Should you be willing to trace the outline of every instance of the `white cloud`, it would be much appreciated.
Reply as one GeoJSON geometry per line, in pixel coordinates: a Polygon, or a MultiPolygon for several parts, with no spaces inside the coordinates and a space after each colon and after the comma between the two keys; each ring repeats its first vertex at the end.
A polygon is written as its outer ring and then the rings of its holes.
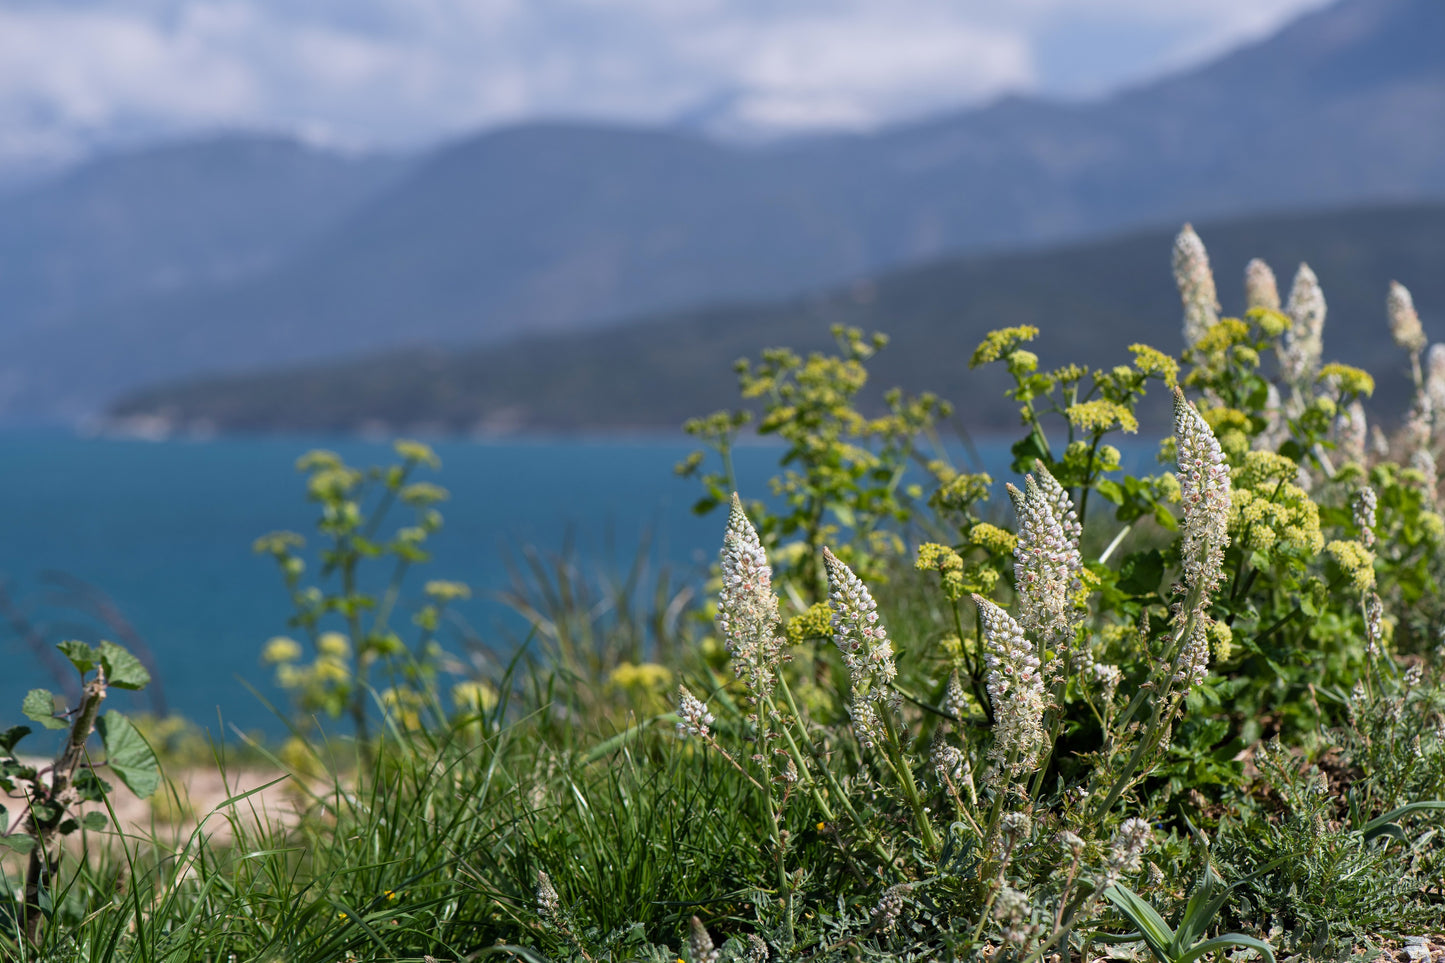
{"type": "Polygon", "coordinates": [[[521,0],[26,0],[0,7],[0,162],[72,154],[91,144],[145,139],[216,127],[278,127],[357,144],[411,145],[480,126],[537,116],[587,116],[644,122],[661,122],[710,104],[710,121],[729,129],[863,128],[1016,90],[1049,89],[1059,76],[1080,90],[1099,90],[1207,54],[1269,29],[1318,0],[1045,0],[521,0]],[[1070,43],[1069,23],[1103,24],[1088,36],[1094,56],[1067,75],[1049,69],[1039,53],[1070,43]],[[1165,41],[1114,59],[1097,46],[1113,24],[1145,24],[1165,41]]]}

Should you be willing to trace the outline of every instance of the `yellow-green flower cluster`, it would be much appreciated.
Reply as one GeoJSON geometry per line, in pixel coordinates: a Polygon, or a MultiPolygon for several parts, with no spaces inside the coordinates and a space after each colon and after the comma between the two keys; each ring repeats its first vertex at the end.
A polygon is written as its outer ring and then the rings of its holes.
{"type": "Polygon", "coordinates": [[[1263,307],[1252,307],[1246,314],[1247,318],[1258,326],[1263,334],[1271,338],[1278,337],[1285,332],[1291,329],[1291,318],[1277,310],[1263,307]]]}
{"type": "Polygon", "coordinates": [[[629,690],[650,691],[662,691],[670,686],[672,678],[671,670],[664,666],[656,663],[646,663],[638,664],[623,662],[614,668],[608,676],[608,683],[618,688],[629,690]]]}
{"type": "Polygon", "coordinates": [[[1023,325],[995,330],[989,333],[976,349],[970,361],[970,368],[993,362],[1013,351],[1019,344],[1033,340],[1039,334],[1039,329],[1031,325],[1023,325]]]}
{"type": "Polygon", "coordinates": [[[820,602],[812,605],[806,610],[788,620],[785,629],[785,636],[788,644],[796,646],[810,640],[831,638],[832,628],[832,609],[827,602],[820,602]]]}
{"type": "Polygon", "coordinates": [[[993,524],[984,522],[974,525],[968,533],[970,543],[996,555],[1010,555],[1015,551],[1017,544],[1017,536],[993,524]]]}
{"type": "Polygon", "coordinates": [[[1353,540],[1333,540],[1326,547],[1326,551],[1331,555],[1350,578],[1355,588],[1361,592],[1367,591],[1375,586],[1374,554],[1361,543],[1353,540]]]}
{"type": "Polygon", "coordinates": [[[1177,385],[1178,371],[1178,363],[1173,357],[1142,343],[1129,345],[1129,349],[1134,355],[1134,364],[1137,370],[1146,376],[1160,377],[1170,389],[1177,385]]]}
{"type": "Polygon", "coordinates": [[[1373,376],[1361,369],[1349,365],[1333,362],[1323,366],[1319,373],[1319,380],[1334,387],[1347,396],[1372,396],[1375,385],[1373,376]]]}
{"type": "Polygon", "coordinates": [[[1101,434],[1117,426],[1127,433],[1135,433],[1138,429],[1138,420],[1129,408],[1116,402],[1104,399],[1096,399],[1068,406],[1065,413],[1071,425],[1079,431],[1101,434]]]}
{"type": "Polygon", "coordinates": [[[962,598],[965,591],[964,576],[964,561],[952,548],[936,543],[925,543],[919,546],[916,567],[920,570],[932,570],[940,573],[942,586],[945,596],[951,601],[956,601],[962,598]]]}
{"type": "Polygon", "coordinates": [[[1248,549],[1261,551],[1276,547],[1300,556],[1314,556],[1324,547],[1317,506],[1304,490],[1294,483],[1298,468],[1291,459],[1269,452],[1251,451],[1234,473],[1230,530],[1248,549]]]}
{"type": "Polygon", "coordinates": [[[1236,459],[1248,452],[1250,445],[1250,418],[1245,412],[1229,407],[1214,407],[1200,411],[1201,415],[1210,426],[1224,451],[1236,459]]]}

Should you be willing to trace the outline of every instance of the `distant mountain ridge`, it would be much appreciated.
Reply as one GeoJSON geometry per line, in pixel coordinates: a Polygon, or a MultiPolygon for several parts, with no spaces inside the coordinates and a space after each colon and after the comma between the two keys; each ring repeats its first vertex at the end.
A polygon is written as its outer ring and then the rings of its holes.
{"type": "Polygon", "coordinates": [[[133,386],[211,371],[258,369],[404,345],[463,345],[591,326],[710,302],[775,299],[953,253],[1052,243],[1140,226],[1271,211],[1445,197],[1445,43],[1445,5],[1436,0],[1342,0],[1210,65],[1088,105],[1019,99],[866,136],[833,136],[749,151],[674,132],[577,124],[530,125],[465,139],[415,159],[401,177],[358,198],[263,268],[169,292],[144,291],[54,315],[43,325],[4,325],[0,338],[0,412],[83,414],[133,386]]]}
{"type": "MultiPolygon", "coordinates": [[[[885,331],[893,341],[873,362],[872,392],[899,384],[910,391],[932,390],[958,403],[957,420],[972,429],[1005,429],[1017,424],[1017,404],[1002,395],[1008,379],[998,365],[970,371],[969,355],[991,328],[1032,323],[1043,332],[1033,346],[1045,366],[1076,362],[1105,367],[1129,361],[1128,344],[1141,341],[1173,352],[1179,347],[1182,309],[1170,273],[1171,231],[1156,230],[1056,249],[948,259],[802,299],[691,310],[592,331],[553,334],[467,350],[403,349],[352,361],[152,387],[124,398],[111,409],[111,424],[154,431],[439,432],[486,435],[533,432],[676,431],[686,418],[738,405],[732,361],[774,345],[808,350],[827,346],[834,323],[885,331]]],[[[1375,410],[1394,418],[1408,402],[1406,359],[1389,337],[1384,305],[1390,279],[1411,286],[1428,334],[1445,341],[1445,208],[1444,204],[1249,218],[1201,225],[1226,312],[1242,311],[1242,271],[1249,258],[1262,255],[1273,265],[1286,292],[1299,261],[1308,261],[1318,274],[1329,306],[1324,334],[1326,358],[1364,366],[1379,378],[1375,410]]],[[[1163,401],[1158,409],[1140,413],[1157,424],[1169,417],[1163,401]]]]}

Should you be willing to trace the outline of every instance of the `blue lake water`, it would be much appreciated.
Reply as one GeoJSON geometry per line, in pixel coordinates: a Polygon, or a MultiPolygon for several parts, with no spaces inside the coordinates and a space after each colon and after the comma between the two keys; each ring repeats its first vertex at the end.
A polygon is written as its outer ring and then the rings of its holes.
{"type": "MultiPolygon", "coordinates": [[[[93,612],[82,611],[47,572],[64,572],[103,592],[154,654],[168,707],[218,732],[218,711],[227,726],[280,732],[281,724],[246,687],[248,683],[273,700],[281,698],[258,654],[267,638],[288,632],[289,601],[272,560],[252,554],[252,543],[261,533],[288,528],[314,539],[315,514],[293,462],[312,447],[329,447],[357,466],[390,462],[391,445],[352,440],[277,438],[155,443],[83,439],[57,434],[0,434],[0,571],[12,609],[0,619],[7,670],[0,679],[0,724],[18,721],[18,701],[28,687],[58,687],[24,639],[23,620],[50,639],[117,637],[93,612]]],[[[649,531],[655,556],[672,564],[680,577],[697,577],[715,557],[724,522],[720,513],[700,519],[689,511],[699,492],[695,481],[677,478],[672,467],[694,447],[682,438],[672,441],[439,442],[442,471],[426,475],[451,490],[444,529],[430,542],[435,559],[414,574],[403,608],[417,604],[425,578],[455,579],[470,584],[478,596],[457,609],[482,640],[500,647],[508,645],[517,625],[494,595],[510,581],[504,558],[526,544],[556,552],[570,537],[583,557],[624,569],[649,531]]],[[[739,487],[762,495],[780,449],[759,445],[737,451],[739,487]]],[[[985,445],[985,462],[1006,464],[1002,445],[985,445]]]]}

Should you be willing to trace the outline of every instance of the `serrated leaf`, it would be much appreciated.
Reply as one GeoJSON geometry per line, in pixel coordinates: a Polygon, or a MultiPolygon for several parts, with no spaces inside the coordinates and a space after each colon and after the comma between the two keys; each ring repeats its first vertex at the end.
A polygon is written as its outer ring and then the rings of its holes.
{"type": "Polygon", "coordinates": [[[22,712],[29,718],[39,723],[45,728],[55,730],[68,728],[68,724],[65,720],[55,717],[54,695],[46,689],[32,689],[27,693],[22,703],[22,712]]]}
{"type": "Polygon", "coordinates": [[[57,648],[61,651],[77,670],[83,674],[92,670],[99,662],[99,655],[95,649],[86,643],[75,640],[67,640],[58,644],[57,648]]]}
{"type": "Polygon", "coordinates": [[[155,792],[161,782],[157,758],[140,733],[124,715],[112,709],[97,724],[105,748],[109,769],[138,797],[147,798],[155,792]]]}
{"type": "Polygon", "coordinates": [[[108,685],[118,688],[132,690],[141,689],[151,681],[151,676],[139,659],[117,644],[107,641],[102,641],[98,648],[100,660],[104,668],[108,685]]]}
{"type": "Polygon", "coordinates": [[[21,854],[27,854],[35,848],[36,842],[33,837],[22,834],[0,835],[0,846],[21,854]]]}
{"type": "Polygon", "coordinates": [[[104,830],[109,824],[108,817],[102,812],[92,811],[85,814],[82,819],[82,824],[87,830],[94,831],[104,830]]]}

